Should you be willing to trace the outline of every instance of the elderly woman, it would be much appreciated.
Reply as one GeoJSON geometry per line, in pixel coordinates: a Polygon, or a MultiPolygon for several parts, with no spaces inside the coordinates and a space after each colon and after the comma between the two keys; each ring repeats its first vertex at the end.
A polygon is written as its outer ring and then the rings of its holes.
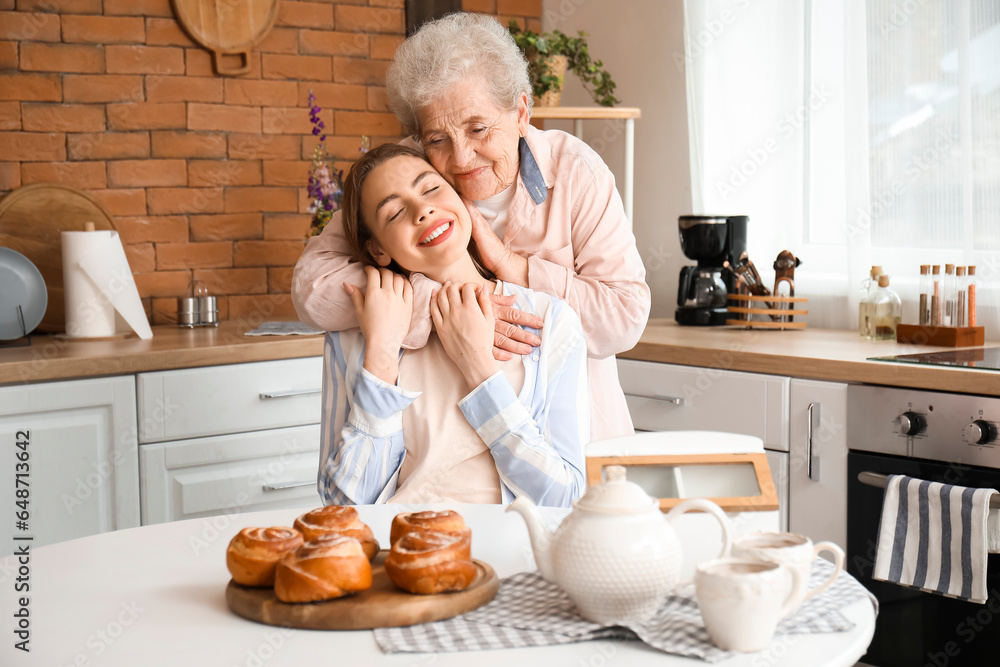
{"type": "MultiPolygon", "coordinates": [[[[501,23],[486,15],[459,13],[426,24],[399,47],[387,74],[387,95],[393,111],[439,173],[466,199],[473,222],[473,237],[484,265],[502,280],[556,296],[568,302],[580,317],[587,344],[591,400],[591,438],[595,440],[631,434],[632,426],[613,355],[634,346],[648,318],[650,303],[644,268],[610,170],[588,145],[561,131],[540,131],[529,124],[532,100],[526,61],[501,23]]],[[[342,284],[366,285],[364,268],[352,260],[339,220],[332,220],[321,235],[311,239],[294,272],[292,295],[300,319],[323,330],[341,331],[358,326],[353,304],[342,284]]],[[[510,307],[511,300],[495,297],[497,358],[509,359],[509,353],[532,354],[540,339],[517,326],[541,327],[539,319],[510,307]]],[[[412,274],[413,312],[404,348],[422,348],[431,329],[430,299],[438,284],[419,274],[412,274]]]]}

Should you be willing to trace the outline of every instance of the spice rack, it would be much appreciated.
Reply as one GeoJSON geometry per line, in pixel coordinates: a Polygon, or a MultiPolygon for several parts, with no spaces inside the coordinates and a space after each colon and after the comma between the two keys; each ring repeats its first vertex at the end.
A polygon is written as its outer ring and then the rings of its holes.
{"type": "Polygon", "coordinates": [[[918,345],[931,345],[947,347],[983,346],[985,341],[985,327],[976,326],[976,297],[975,266],[957,266],[946,263],[943,282],[940,273],[940,265],[920,265],[920,295],[918,307],[918,324],[897,324],[896,342],[918,345]]]}
{"type": "Polygon", "coordinates": [[[806,315],[809,311],[796,306],[808,302],[807,297],[782,296],[759,296],[739,294],[730,294],[727,298],[730,303],[727,306],[727,312],[733,316],[725,321],[727,325],[734,325],[752,329],[770,329],[774,330],[803,329],[808,325],[803,321],[793,321],[796,315],[806,315]]]}

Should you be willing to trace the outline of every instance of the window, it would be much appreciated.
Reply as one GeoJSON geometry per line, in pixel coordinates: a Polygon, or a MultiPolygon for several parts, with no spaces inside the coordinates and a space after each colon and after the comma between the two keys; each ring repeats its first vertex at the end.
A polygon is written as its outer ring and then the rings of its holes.
{"type": "Polygon", "coordinates": [[[1000,4],[994,0],[848,0],[842,2],[754,3],[747,0],[688,0],[685,5],[686,60],[694,212],[750,215],[749,254],[763,270],[777,253],[787,247],[804,260],[796,275],[796,292],[810,298],[809,326],[856,327],[858,286],[872,264],[883,264],[904,301],[903,321],[915,321],[919,263],[976,265],[980,279],[979,320],[994,332],[1000,329],[1000,85],[1000,4]]]}

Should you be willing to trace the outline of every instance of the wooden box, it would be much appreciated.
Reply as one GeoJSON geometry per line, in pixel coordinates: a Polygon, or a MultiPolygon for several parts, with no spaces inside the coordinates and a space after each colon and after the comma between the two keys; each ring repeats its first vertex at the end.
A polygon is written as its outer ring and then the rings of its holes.
{"type": "Polygon", "coordinates": [[[896,338],[897,342],[919,345],[932,345],[946,347],[967,347],[983,345],[985,340],[984,327],[953,327],[905,324],[897,324],[896,338]]]}

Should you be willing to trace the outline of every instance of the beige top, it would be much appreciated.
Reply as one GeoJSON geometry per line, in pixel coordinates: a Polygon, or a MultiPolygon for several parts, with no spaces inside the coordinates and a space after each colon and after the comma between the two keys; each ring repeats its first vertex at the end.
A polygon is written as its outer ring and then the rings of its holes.
{"type": "MultiPolygon", "coordinates": [[[[406,435],[406,453],[400,469],[396,494],[386,502],[403,503],[454,502],[477,503],[501,503],[500,481],[496,465],[489,449],[462,413],[458,404],[470,391],[459,369],[448,356],[436,333],[432,333],[424,347],[408,352],[402,356],[399,369],[399,388],[418,392],[429,384],[427,378],[434,377],[434,394],[423,393],[403,414],[403,431],[406,435]]],[[[516,393],[520,392],[524,379],[524,368],[520,356],[506,362],[501,362],[501,369],[516,393]]]]}

